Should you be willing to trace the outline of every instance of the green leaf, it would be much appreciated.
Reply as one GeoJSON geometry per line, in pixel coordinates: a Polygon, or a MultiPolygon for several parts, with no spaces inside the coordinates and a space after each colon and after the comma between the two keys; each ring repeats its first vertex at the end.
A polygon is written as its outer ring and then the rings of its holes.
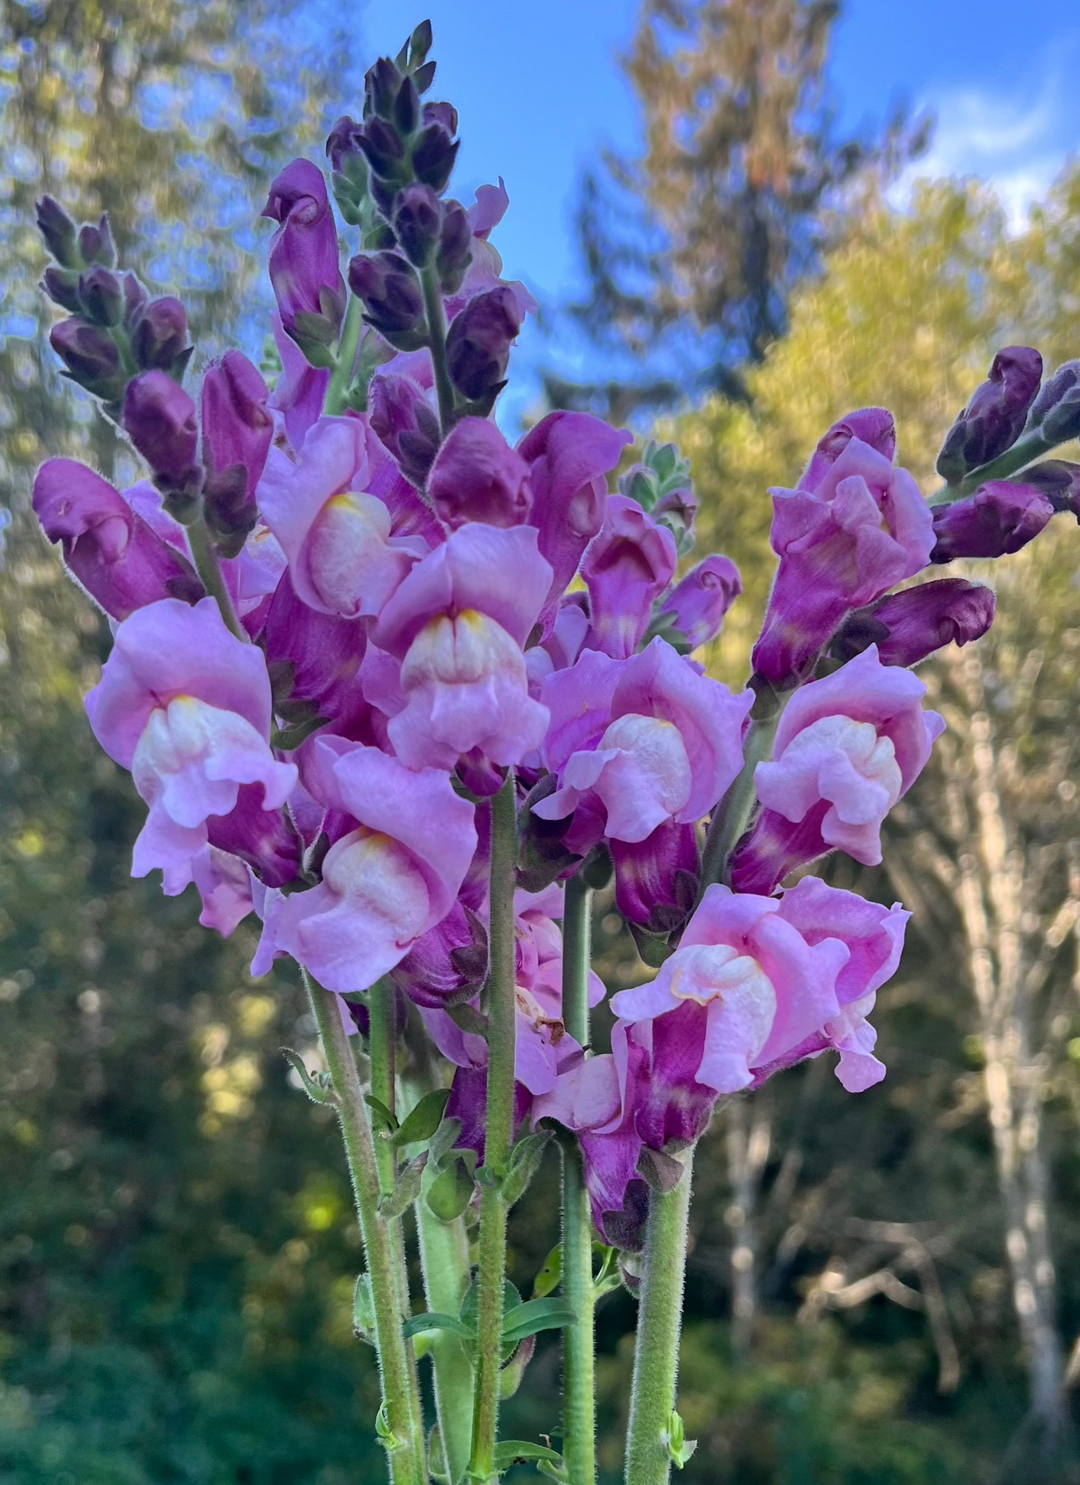
{"type": "Polygon", "coordinates": [[[677,1468],[681,1470],[697,1449],[697,1440],[686,1440],[683,1421],[677,1411],[673,1411],[670,1417],[669,1426],[664,1435],[664,1439],[670,1458],[677,1468]]]}
{"type": "Polygon", "coordinates": [[[540,1445],[525,1441],[510,1440],[497,1443],[493,1460],[497,1469],[505,1471],[515,1464],[533,1461],[545,1461],[558,1465],[562,1465],[562,1456],[555,1451],[540,1445]]]}
{"type": "MultiPolygon", "coordinates": [[[[463,1299],[459,1314],[462,1321],[468,1325],[474,1334],[477,1328],[478,1290],[475,1279],[470,1285],[463,1299]]],[[[521,1296],[515,1285],[509,1279],[504,1279],[503,1292],[503,1302],[504,1314],[521,1305],[521,1296]]]]}
{"type": "Polygon", "coordinates": [[[375,1344],[375,1317],[374,1302],[369,1273],[363,1273],[357,1279],[354,1291],[353,1310],[353,1319],[354,1333],[358,1339],[362,1339],[373,1345],[375,1344]]]}
{"type": "Polygon", "coordinates": [[[540,1165],[546,1147],[551,1137],[551,1131],[545,1130],[525,1136],[516,1143],[511,1150],[508,1167],[502,1182],[502,1195],[508,1206],[514,1205],[524,1193],[540,1165]]]}
{"type": "Polygon", "coordinates": [[[443,1118],[430,1142],[429,1151],[431,1162],[437,1168],[441,1169],[445,1158],[453,1149],[462,1131],[462,1121],[457,1118],[443,1118]]]}
{"type": "Polygon", "coordinates": [[[395,1133],[399,1125],[396,1117],[386,1104],[373,1095],[369,1094],[365,1096],[365,1101],[371,1109],[376,1118],[372,1121],[374,1126],[382,1125],[386,1132],[395,1133]]]}
{"type": "Polygon", "coordinates": [[[450,1089],[437,1089],[426,1094],[414,1107],[401,1123],[390,1142],[396,1147],[431,1139],[439,1128],[443,1113],[450,1094],[450,1089]]]}
{"type": "Polygon", "coordinates": [[[488,1018],[467,1002],[449,1008],[447,1013],[463,1033],[481,1036],[486,1039],[488,1032],[488,1018]]]}
{"type": "Polygon", "coordinates": [[[445,1222],[450,1222],[462,1215],[468,1205],[474,1190],[473,1178],[464,1160],[459,1155],[444,1168],[431,1184],[426,1195],[428,1207],[436,1217],[445,1222]]]}
{"type": "Polygon", "coordinates": [[[515,1344],[544,1329],[559,1329],[576,1323],[577,1315],[567,1308],[564,1300],[559,1298],[542,1298],[528,1301],[507,1310],[504,1316],[502,1335],[503,1345],[515,1344]]]}
{"type": "Polygon", "coordinates": [[[380,1214],[388,1218],[395,1218],[400,1216],[416,1201],[420,1194],[423,1172],[429,1158],[425,1150],[402,1168],[397,1177],[393,1191],[382,1198],[379,1203],[380,1214]]]}
{"type": "Polygon", "coordinates": [[[549,1252],[533,1283],[532,1298],[537,1299],[547,1298],[560,1283],[562,1272],[562,1246],[560,1242],[549,1252]]]}
{"type": "Polygon", "coordinates": [[[403,1447],[403,1441],[396,1436],[390,1426],[385,1402],[378,1409],[376,1417],[376,1431],[379,1441],[388,1452],[392,1452],[403,1447]]]}
{"type": "Polygon", "coordinates": [[[471,1342],[475,1340],[475,1332],[464,1320],[444,1312],[429,1312],[412,1317],[404,1323],[402,1332],[405,1339],[428,1331],[439,1330],[450,1331],[471,1342]]]}
{"type": "Polygon", "coordinates": [[[299,1053],[288,1047],[280,1047],[281,1053],[290,1064],[300,1079],[305,1092],[313,1102],[326,1105],[336,1105],[336,1097],[329,1075],[321,1072],[309,1073],[299,1053]]]}
{"type": "Polygon", "coordinates": [[[592,1247],[594,1260],[599,1256],[600,1266],[593,1279],[594,1296],[596,1300],[621,1287],[622,1280],[619,1268],[619,1249],[594,1240],[592,1247]]]}

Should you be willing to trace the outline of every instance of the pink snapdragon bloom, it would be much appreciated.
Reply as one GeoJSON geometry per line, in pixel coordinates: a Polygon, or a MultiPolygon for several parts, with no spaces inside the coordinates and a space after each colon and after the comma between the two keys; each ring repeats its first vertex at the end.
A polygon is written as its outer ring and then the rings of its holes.
{"type": "Polygon", "coordinates": [[[675,572],[679,556],[672,531],[656,523],[637,502],[623,495],[609,497],[604,525],[587,550],[582,566],[582,575],[589,591],[594,646],[620,660],[634,654],[649,624],[653,601],[669,584],[675,572]]]}
{"type": "Polygon", "coordinates": [[[84,589],[114,619],[123,620],[137,610],[170,596],[193,602],[204,594],[203,586],[187,558],[159,535],[118,490],[88,467],[74,460],[56,458],[46,461],[35,475],[32,505],[50,541],[61,542],[65,564],[84,589]]]}
{"type": "Polygon", "coordinates": [[[209,844],[183,865],[166,874],[164,885],[166,895],[177,895],[193,881],[203,902],[199,920],[202,926],[215,929],[224,937],[229,937],[241,921],[253,911],[253,897],[251,875],[246,864],[234,856],[209,844]]]}
{"type": "Polygon", "coordinates": [[[539,532],[539,552],[551,564],[553,576],[541,617],[546,632],[552,627],[560,598],[577,571],[586,548],[603,526],[608,498],[607,474],[617,467],[623,448],[634,440],[631,432],[615,429],[590,414],[558,410],[548,415],[520,441],[517,451],[529,466],[533,501],[530,522],[539,532]]]}
{"type": "Polygon", "coordinates": [[[540,743],[548,723],[548,710],[529,696],[523,646],[535,624],[551,582],[551,567],[537,551],[537,534],[527,526],[504,529],[473,522],[452,533],[446,542],[416,565],[382,611],[373,634],[376,646],[401,661],[400,684],[404,707],[389,721],[388,734],[393,748],[407,766],[453,769],[462,755],[474,752],[496,766],[515,765],[540,743]]]}
{"type": "Polygon", "coordinates": [[[946,726],[939,714],[921,709],[926,684],[904,668],[882,665],[874,644],[834,673],[797,691],[780,718],[772,760],[756,765],[755,786],[764,810],[753,830],[733,856],[731,881],[739,891],[768,891],[796,867],[837,846],[867,866],[881,862],[880,827],[887,813],[911,786],[929,759],[932,744],[946,726]]]}
{"type": "Polygon", "coordinates": [[[850,609],[870,603],[902,579],[913,576],[927,565],[934,542],[933,518],[913,477],[868,443],[852,435],[830,464],[815,456],[807,473],[818,481],[813,489],[773,489],[774,515],[771,542],[780,562],[763,629],[752,655],[755,670],[777,688],[787,689],[804,673],[850,609]]]}
{"type": "Polygon", "coordinates": [[[101,682],[89,693],[86,704],[93,731],[109,756],[133,773],[134,784],[151,809],[134,848],[133,875],[145,876],[153,869],[183,868],[207,845],[210,819],[227,819],[237,808],[244,786],[261,789],[260,813],[280,810],[298,779],[296,765],[277,762],[270,749],[271,691],[263,654],[230,634],[213,599],[208,598],[191,607],[176,599],[165,599],[136,612],[118,627],[113,651],[104,666],[101,682]]]}
{"type": "Polygon", "coordinates": [[[333,843],[322,862],[322,882],[307,892],[297,892],[267,905],[259,963],[278,950],[291,954],[329,990],[344,993],[366,989],[401,962],[412,946],[451,911],[477,845],[473,806],[455,793],[446,774],[430,769],[412,770],[377,749],[326,737],[314,743],[319,776],[325,787],[327,804],[347,829],[333,843]]]}
{"type": "Polygon", "coordinates": [[[271,450],[258,491],[259,507],[286,554],[295,592],[305,604],[321,612],[353,618],[376,616],[413,564],[417,551],[390,536],[391,518],[387,506],[373,494],[364,493],[369,471],[366,426],[357,418],[321,417],[308,431],[295,463],[279,449],[271,450]]]}
{"type": "Polygon", "coordinates": [[[274,342],[283,366],[267,404],[272,413],[277,413],[290,446],[295,450],[300,448],[308,430],[322,414],[330,377],[330,370],[312,366],[283,326],[281,316],[275,312],[272,318],[274,342]]]}
{"type": "Polygon", "coordinates": [[[322,172],[311,161],[296,159],[273,180],[262,215],[280,223],[270,245],[269,271],[284,328],[303,345],[311,337],[325,346],[340,327],[347,295],[340,269],[337,233],[322,172]],[[317,323],[326,328],[322,335],[315,328],[317,323]]]}
{"type": "Polygon", "coordinates": [[[665,822],[694,823],[711,809],[737,775],[742,763],[741,732],[754,697],[748,691],[736,697],[721,683],[707,677],[658,637],[643,652],[626,661],[615,661],[586,650],[573,668],[551,675],[540,692],[553,717],[541,754],[545,767],[558,774],[559,789],[532,807],[541,820],[565,819],[584,802],[607,813],[602,833],[613,839],[640,843],[665,822]]]}

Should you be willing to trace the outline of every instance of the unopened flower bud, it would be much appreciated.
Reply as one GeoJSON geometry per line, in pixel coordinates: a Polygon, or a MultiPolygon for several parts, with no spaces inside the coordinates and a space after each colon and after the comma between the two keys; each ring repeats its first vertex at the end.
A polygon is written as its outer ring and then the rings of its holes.
{"type": "Polygon", "coordinates": [[[988,632],[995,614],[995,596],[992,589],[957,578],[925,583],[894,593],[849,614],[830,646],[831,655],[844,664],[876,643],[882,664],[911,667],[950,642],[962,646],[988,632]]]}
{"type": "Polygon", "coordinates": [[[396,459],[403,475],[418,488],[424,485],[439,447],[441,432],[437,413],[419,387],[407,377],[389,373],[374,376],[369,386],[369,410],[372,429],[396,459]]]}
{"type": "Polygon", "coordinates": [[[348,116],[341,116],[332,128],[326,142],[326,151],[333,175],[332,182],[335,199],[344,221],[350,225],[358,225],[362,220],[362,205],[368,193],[368,167],[361,145],[362,126],[348,116]]]}
{"type": "Polygon", "coordinates": [[[78,282],[78,298],[85,316],[96,324],[107,327],[119,325],[123,317],[123,287],[118,275],[97,264],[81,275],[78,282]]]}
{"type": "Polygon", "coordinates": [[[721,631],[726,613],[744,588],[736,564],[724,555],[716,554],[697,564],[668,595],[661,608],[661,615],[670,615],[673,628],[683,636],[688,650],[692,651],[716,638],[721,631]]]}
{"type": "Polygon", "coordinates": [[[77,231],[75,223],[51,196],[46,195],[36,204],[36,223],[50,254],[62,268],[77,269],[83,266],[77,243],[77,231]]]}
{"type": "Polygon", "coordinates": [[[97,224],[85,224],[79,229],[78,240],[79,250],[85,265],[99,264],[108,268],[115,266],[116,255],[107,214],[103,214],[97,224]]]}
{"type": "Polygon", "coordinates": [[[995,558],[1018,551],[1041,532],[1053,514],[1055,506],[1036,486],[1002,480],[988,482],[969,497],[934,508],[932,513],[936,544],[930,554],[930,562],[943,563],[958,558],[995,558]]]}
{"type": "Polygon", "coordinates": [[[416,267],[423,268],[429,261],[440,237],[442,218],[439,199],[429,186],[414,183],[404,188],[397,199],[393,222],[397,239],[405,254],[416,267]]]}
{"type": "Polygon", "coordinates": [[[149,296],[145,288],[133,273],[127,272],[122,277],[124,304],[124,323],[128,330],[133,330],[148,302],[149,296]]]}
{"type": "Polygon", "coordinates": [[[360,139],[360,145],[373,172],[385,180],[394,180],[400,177],[406,151],[401,137],[391,124],[380,118],[374,118],[365,123],[360,139]]]}
{"type": "Polygon", "coordinates": [[[231,556],[258,519],[254,492],[264,469],[273,435],[273,419],[267,408],[269,389],[256,367],[238,351],[230,350],[204,377],[202,388],[202,457],[207,476],[204,491],[204,508],[209,525],[226,543],[218,542],[219,551],[231,556]]]}
{"type": "Polygon", "coordinates": [[[176,297],[165,296],[150,300],[140,316],[132,337],[134,354],[139,367],[145,370],[156,369],[171,371],[185,364],[191,350],[187,345],[187,320],[183,304],[176,297]]]}
{"type": "Polygon", "coordinates": [[[699,502],[692,487],[670,491],[662,496],[653,510],[653,517],[658,524],[667,527],[674,537],[680,555],[686,555],[694,546],[696,537],[695,522],[699,502]]]}
{"type": "Polygon", "coordinates": [[[499,429],[486,418],[466,417],[454,426],[438,454],[428,480],[428,493],[440,517],[451,529],[476,520],[492,526],[508,527],[526,524],[532,505],[528,466],[519,454],[509,446],[499,429]]]}
{"type": "Polygon", "coordinates": [[[1065,363],[1057,369],[1042,389],[1031,407],[1028,426],[1039,431],[1048,444],[1058,444],[1080,436],[1080,359],[1065,363]]]}
{"type": "Polygon", "coordinates": [[[453,105],[447,102],[439,101],[425,103],[423,110],[423,121],[425,125],[439,123],[451,137],[458,131],[458,114],[453,105]]]}
{"type": "Polygon", "coordinates": [[[423,292],[414,268],[403,256],[390,250],[376,253],[356,255],[349,264],[349,281],[352,291],[363,302],[366,321],[399,350],[416,350],[423,344],[426,325],[423,292]]]}
{"type": "Polygon", "coordinates": [[[196,467],[198,430],[195,404],[187,392],[162,370],[151,370],[135,378],[128,384],[123,405],[123,425],[136,448],[148,464],[158,487],[168,492],[185,491],[199,482],[196,467]]]}
{"type": "Polygon", "coordinates": [[[54,350],[60,357],[74,380],[103,397],[115,396],[119,388],[114,384],[120,373],[120,360],[117,347],[106,332],[79,316],[73,316],[53,327],[50,333],[50,342],[54,350]]]}
{"type": "Polygon", "coordinates": [[[494,397],[504,384],[510,348],[519,331],[522,315],[513,291],[504,285],[478,295],[467,303],[450,326],[446,348],[448,368],[454,384],[463,395],[474,401],[494,397]]]}
{"type": "Polygon", "coordinates": [[[892,463],[896,449],[896,434],[893,416],[886,408],[868,407],[852,411],[833,424],[819,442],[798,483],[799,489],[815,492],[829,469],[852,440],[857,439],[873,448],[892,463]]]}
{"type": "Polygon", "coordinates": [[[1042,372],[1042,358],[1035,349],[1013,345],[999,351],[993,361],[987,380],[980,385],[946,437],[936,467],[942,478],[951,483],[958,483],[970,472],[995,459],[1012,447],[1022,430],[1039,388],[1042,372]]]}
{"type": "Polygon", "coordinates": [[[1022,482],[1039,490],[1048,498],[1056,511],[1070,511],[1080,522],[1080,464],[1063,460],[1048,460],[1023,471],[1022,482]]]}
{"type": "Polygon", "coordinates": [[[78,289],[79,276],[75,271],[49,266],[43,276],[42,287],[50,299],[62,308],[72,313],[79,313],[81,306],[78,289]]]}
{"type": "Polygon", "coordinates": [[[457,201],[446,201],[444,205],[436,262],[441,292],[447,296],[456,293],[460,287],[472,258],[473,231],[468,215],[464,207],[457,201]]]}
{"type": "Polygon", "coordinates": [[[421,107],[419,94],[412,77],[406,77],[399,86],[393,108],[393,123],[401,135],[409,137],[416,131],[421,117],[421,107]]]}
{"type": "Polygon", "coordinates": [[[378,118],[389,120],[393,114],[394,105],[402,79],[400,70],[390,58],[384,56],[375,62],[365,75],[365,98],[364,111],[365,119],[378,118]]]}

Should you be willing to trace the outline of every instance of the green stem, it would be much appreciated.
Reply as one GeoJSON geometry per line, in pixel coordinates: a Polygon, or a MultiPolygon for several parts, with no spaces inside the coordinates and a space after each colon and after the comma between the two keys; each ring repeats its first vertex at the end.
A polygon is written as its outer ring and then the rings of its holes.
{"type": "Polygon", "coordinates": [[[304,980],[331,1076],[370,1277],[373,1300],[375,1337],[381,1378],[383,1414],[389,1433],[388,1463],[392,1485],[428,1485],[425,1439],[416,1368],[411,1346],[403,1339],[394,1242],[386,1221],[379,1213],[380,1186],[375,1144],[354,1056],[341,1017],[337,997],[319,986],[304,971],[304,980]]]}
{"type": "Polygon", "coordinates": [[[497,1432],[501,1359],[499,1339],[502,1331],[508,1209],[500,1186],[513,1139],[516,1023],[514,905],[516,846],[516,786],[512,769],[492,803],[490,890],[488,1031],[488,1063],[484,1162],[487,1179],[482,1185],[477,1284],[477,1372],[472,1433],[471,1480],[484,1483],[496,1478],[494,1459],[497,1432]]]}
{"type": "Polygon", "coordinates": [[[429,347],[432,360],[435,386],[437,394],[441,426],[444,437],[453,425],[456,408],[456,397],[449,373],[446,354],[447,325],[441,290],[434,265],[429,265],[421,273],[429,340],[429,347]]]}
{"type": "Polygon", "coordinates": [[[781,712],[779,708],[770,716],[752,721],[744,745],[744,765],[738,776],[714,810],[704,845],[699,900],[709,885],[723,880],[731,853],[746,830],[756,798],[754,772],[757,764],[770,756],[781,712]]]}
{"type": "Polygon", "coordinates": [[[942,486],[928,497],[927,502],[931,507],[951,503],[970,495],[988,481],[1007,479],[1033,462],[1050,454],[1060,444],[1048,441],[1036,430],[1024,435],[1009,449],[993,460],[972,471],[959,483],[942,486]]]}
{"type": "Polygon", "coordinates": [[[336,360],[327,389],[324,410],[327,415],[338,415],[345,409],[351,385],[359,341],[363,325],[361,300],[350,293],[336,360]]]}
{"type": "MultiPolygon", "coordinates": [[[[562,1143],[562,1289],[569,1309],[577,1316],[576,1323],[563,1331],[563,1453],[567,1474],[575,1485],[595,1485],[595,1361],[594,1328],[595,1297],[592,1268],[592,1223],[580,1147],[576,1139],[568,1138],[562,1143]]],[[[588,978],[590,963],[591,892],[579,872],[566,883],[563,929],[562,1017],[567,1033],[587,1049],[589,1042],[588,978]]]]}
{"type": "Polygon", "coordinates": [[[670,1477],[671,1456],[669,1430],[675,1405],[692,1172],[692,1149],[680,1157],[686,1169],[677,1186],[665,1195],[651,1190],[637,1330],[625,1474],[626,1485],[666,1485],[670,1477]]]}
{"type": "Polygon", "coordinates": [[[222,617],[229,630],[238,638],[247,643],[250,638],[238,620],[204,521],[198,516],[186,529],[190,548],[196,570],[209,596],[215,599],[222,617]]]}
{"type": "MultiPolygon", "coordinates": [[[[368,993],[369,1031],[368,1048],[370,1060],[370,1093],[395,1114],[396,1060],[396,1027],[394,1023],[393,988],[387,980],[380,980],[368,993]]],[[[386,1196],[393,1192],[396,1174],[395,1152],[387,1139],[376,1138],[374,1142],[379,1175],[381,1195],[386,1196]]]]}

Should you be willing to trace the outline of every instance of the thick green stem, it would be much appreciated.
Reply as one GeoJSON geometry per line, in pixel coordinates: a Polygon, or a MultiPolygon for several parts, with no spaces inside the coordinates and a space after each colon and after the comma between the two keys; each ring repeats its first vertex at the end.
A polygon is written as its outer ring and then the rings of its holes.
{"type": "Polygon", "coordinates": [[[744,746],[744,765],[739,775],[714,810],[704,845],[699,901],[708,886],[724,879],[730,854],[746,830],[756,798],[754,772],[757,764],[770,756],[780,715],[778,708],[772,716],[752,721],[744,746]]]}
{"type": "Polygon", "coordinates": [[[668,1485],[671,1464],[670,1427],[675,1405],[692,1172],[692,1149],[681,1156],[685,1171],[675,1188],[666,1194],[651,1191],[640,1296],[625,1473],[626,1485],[668,1485]]]}
{"type": "MultiPolygon", "coordinates": [[[[581,1152],[577,1140],[569,1136],[562,1144],[562,1289],[569,1309],[577,1316],[577,1322],[563,1331],[563,1454],[568,1477],[576,1485],[596,1485],[594,1320],[595,1302],[592,1268],[592,1225],[581,1152]]],[[[568,1034],[586,1048],[589,1043],[588,977],[590,964],[591,892],[579,872],[566,883],[563,925],[562,1017],[568,1034]]]]}
{"type": "MultiPolygon", "coordinates": [[[[396,1062],[396,1027],[394,1017],[393,988],[389,981],[381,980],[368,993],[369,1031],[368,1048],[371,1066],[370,1079],[370,1093],[391,1112],[395,1114],[396,1062]]],[[[393,1192],[396,1176],[396,1163],[394,1150],[388,1140],[376,1137],[375,1144],[381,1195],[386,1196],[393,1192]]]]}
{"type": "Polygon", "coordinates": [[[488,1060],[483,1193],[481,1203],[477,1288],[477,1371],[472,1434],[471,1479],[483,1483],[496,1478],[494,1459],[498,1418],[507,1222],[508,1211],[501,1185],[513,1138],[516,1022],[514,908],[516,845],[516,786],[512,769],[492,804],[488,1001],[488,1060]]]}
{"type": "Polygon", "coordinates": [[[1024,435],[1009,449],[993,460],[972,471],[960,482],[943,486],[929,496],[927,502],[931,507],[955,502],[973,493],[982,485],[990,481],[1008,479],[1036,460],[1047,456],[1058,446],[1057,442],[1047,442],[1037,430],[1024,435]]]}
{"type": "Polygon", "coordinates": [[[363,324],[361,300],[350,294],[337,355],[337,360],[328,385],[324,406],[325,413],[329,415],[339,415],[346,407],[354,370],[358,346],[363,324]]]}
{"type": "Polygon", "coordinates": [[[303,974],[331,1076],[370,1277],[374,1315],[374,1328],[382,1388],[382,1409],[391,1485],[428,1485],[425,1440],[417,1374],[411,1345],[403,1339],[394,1241],[386,1221],[379,1212],[380,1186],[375,1144],[357,1068],[341,1016],[337,998],[303,974]]]}
{"type": "Polygon", "coordinates": [[[198,574],[209,596],[215,599],[225,624],[236,637],[247,642],[249,637],[238,620],[204,521],[199,516],[186,529],[193,560],[198,574]]]}
{"type": "Polygon", "coordinates": [[[430,265],[421,272],[429,341],[441,425],[444,438],[453,425],[456,406],[456,399],[447,364],[446,349],[447,326],[441,290],[434,265],[430,265]]]}

